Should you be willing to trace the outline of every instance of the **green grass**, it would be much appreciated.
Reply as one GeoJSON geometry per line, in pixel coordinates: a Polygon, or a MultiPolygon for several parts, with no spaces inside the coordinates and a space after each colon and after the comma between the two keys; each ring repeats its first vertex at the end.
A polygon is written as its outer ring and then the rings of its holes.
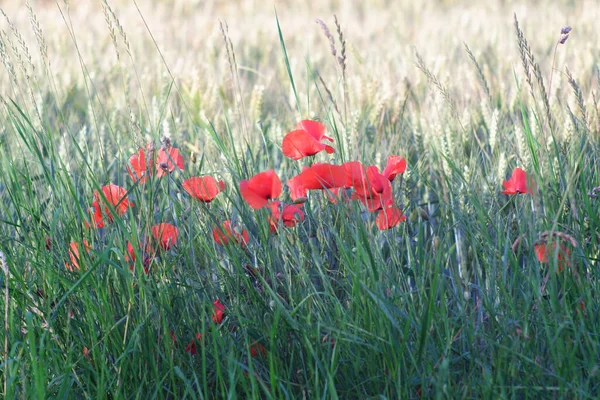
{"type": "MultiPolygon", "coordinates": [[[[8,271],[0,275],[2,315],[8,315],[0,331],[0,398],[417,398],[420,393],[426,398],[597,398],[600,394],[600,332],[599,315],[600,200],[589,193],[599,185],[597,111],[559,101],[554,112],[555,130],[547,122],[538,81],[534,75],[530,88],[518,62],[512,67],[488,65],[493,71],[503,71],[517,98],[510,100],[478,62],[476,44],[469,44],[485,105],[465,100],[425,65],[427,57],[418,60],[421,82],[408,88],[395,107],[347,91],[353,70],[342,71],[339,65],[327,88],[318,76],[320,64],[307,55],[298,72],[292,60],[305,57],[289,49],[287,28],[273,12],[274,51],[255,63],[272,62],[277,86],[269,95],[291,93],[289,105],[283,95],[252,106],[250,83],[256,78],[247,66],[253,57],[226,38],[231,75],[212,98],[190,82],[173,75],[158,43],[151,39],[167,78],[153,83],[151,93],[130,93],[129,82],[125,107],[102,89],[110,80],[114,94],[127,78],[140,84],[139,67],[130,67],[130,78],[121,41],[119,70],[98,78],[92,73],[97,66],[80,58],[82,82],[57,89],[53,65],[41,63],[49,83],[41,97],[43,112],[37,113],[27,93],[42,90],[27,80],[15,80],[11,95],[3,94],[0,157],[0,248],[8,271]],[[310,193],[304,222],[271,235],[266,210],[252,210],[240,196],[238,182],[266,169],[275,169],[284,183],[309,163],[357,160],[382,167],[388,155],[406,156],[408,171],[393,182],[395,199],[409,219],[390,231],[379,231],[360,203],[331,204],[323,193],[310,193]],[[280,138],[313,110],[335,139],[336,153],[295,162],[282,156],[280,138]],[[185,169],[136,185],[127,174],[128,157],[151,140],[158,150],[163,134],[184,154],[185,169]],[[84,227],[94,192],[110,182],[125,187],[135,206],[100,230],[84,227]],[[167,221],[180,229],[177,246],[156,256],[145,275],[142,257],[137,257],[133,274],[126,259],[128,241],[140,249],[154,224],[167,221]],[[561,270],[555,253],[546,264],[538,261],[533,246],[545,230],[570,238],[570,266],[561,270]],[[192,199],[180,186],[186,178],[208,174],[225,180],[227,188],[209,206],[192,199]],[[216,245],[211,233],[214,226],[227,218],[236,221],[251,234],[248,247],[216,245]],[[537,184],[533,195],[501,196],[502,183],[516,166],[523,167],[537,184]],[[80,243],[81,271],[67,271],[71,241],[80,243]],[[222,324],[212,322],[213,302],[218,298],[227,307],[222,324]],[[249,348],[258,341],[267,352],[253,357],[249,348]],[[185,353],[198,332],[195,356],[185,353]],[[93,246],[89,253],[81,251],[84,238],[93,246]],[[495,128],[487,112],[495,110],[498,115],[495,128]]],[[[588,79],[580,84],[586,92],[596,91],[588,79]]],[[[118,19],[108,17],[119,41],[118,19]]],[[[7,55],[18,67],[18,48],[7,55]]],[[[325,63],[336,63],[324,45],[325,63]]],[[[554,84],[565,77],[555,71],[554,84]]],[[[280,198],[290,200],[286,189],[280,198]]]]}

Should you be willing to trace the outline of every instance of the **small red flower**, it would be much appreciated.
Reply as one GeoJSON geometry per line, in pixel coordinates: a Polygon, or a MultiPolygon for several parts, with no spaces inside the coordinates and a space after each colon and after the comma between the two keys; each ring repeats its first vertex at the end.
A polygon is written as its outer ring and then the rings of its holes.
{"type": "Polygon", "coordinates": [[[400,223],[406,220],[406,217],[399,208],[393,206],[387,207],[379,211],[376,219],[376,223],[377,227],[381,230],[387,230],[392,228],[396,226],[400,223]]]}
{"type": "Polygon", "coordinates": [[[222,223],[221,227],[215,227],[212,232],[214,241],[220,245],[228,245],[232,241],[242,246],[248,245],[249,239],[249,235],[247,231],[235,225],[232,227],[231,221],[227,220],[222,223]]]}
{"type": "Polygon", "coordinates": [[[347,170],[349,186],[353,187],[357,195],[364,198],[372,198],[380,196],[384,194],[391,196],[392,189],[390,181],[382,174],[381,174],[376,166],[370,166],[366,168],[358,162],[345,163],[344,166],[347,170]],[[351,164],[349,168],[347,164],[351,164]]]}
{"type": "Polygon", "coordinates": [[[152,175],[153,163],[152,159],[146,161],[146,154],[143,148],[140,148],[137,153],[131,156],[129,160],[129,165],[127,169],[130,176],[134,182],[138,182],[142,184],[147,180],[148,176],[152,175]]]}
{"type": "Polygon", "coordinates": [[[556,255],[558,263],[557,264],[559,272],[561,271],[566,267],[570,266],[570,250],[566,245],[562,244],[558,245],[556,241],[553,241],[551,246],[544,242],[539,243],[534,246],[536,255],[540,263],[548,263],[550,258],[556,255]],[[557,246],[559,247],[557,251],[557,246]]]}
{"type": "Polygon", "coordinates": [[[213,304],[213,310],[212,321],[218,324],[222,323],[224,317],[225,307],[220,301],[218,298],[213,304]]]}
{"type": "MultiPolygon", "coordinates": [[[[65,266],[70,272],[74,272],[76,270],[80,270],[79,262],[80,260],[79,243],[75,242],[71,242],[69,247],[69,255],[71,263],[66,263],[65,266]]],[[[88,252],[91,250],[91,247],[87,240],[83,240],[84,249],[88,252]]]]}
{"type": "Polygon", "coordinates": [[[268,206],[271,211],[271,216],[269,217],[270,231],[274,234],[278,229],[280,219],[286,227],[295,227],[298,223],[303,221],[305,217],[304,213],[299,205],[286,205],[280,201],[274,201],[268,206]]]}
{"type": "Polygon", "coordinates": [[[251,357],[266,356],[268,353],[266,349],[262,344],[258,342],[255,342],[250,345],[250,351],[251,357]]]}
{"type": "Polygon", "coordinates": [[[512,175],[509,180],[502,182],[505,190],[500,193],[510,195],[519,194],[532,194],[531,186],[528,187],[527,176],[526,172],[518,167],[513,170],[512,175]]]}
{"type": "Polygon", "coordinates": [[[391,182],[395,179],[396,175],[402,174],[405,172],[407,164],[405,158],[397,156],[389,156],[388,159],[387,164],[382,174],[391,182]]]}
{"type": "Polygon", "coordinates": [[[269,201],[276,198],[281,194],[282,188],[282,184],[279,178],[273,170],[269,170],[258,174],[247,180],[242,180],[240,183],[240,192],[245,201],[254,209],[259,209],[267,205],[269,201]]]}
{"type": "Polygon", "coordinates": [[[49,236],[45,238],[45,247],[47,251],[51,251],[52,243],[51,239],[49,236]]]}
{"type": "Polygon", "coordinates": [[[196,347],[196,340],[200,341],[202,339],[202,335],[199,333],[197,333],[195,339],[191,339],[193,340],[186,346],[185,352],[193,356],[196,355],[197,352],[196,347]]]}
{"type": "Polygon", "coordinates": [[[334,140],[325,135],[325,125],[317,121],[307,120],[303,120],[296,125],[296,130],[289,132],[284,138],[282,144],[282,150],[284,155],[294,160],[298,160],[304,157],[314,155],[324,150],[329,154],[334,153],[334,148],[328,145],[321,143],[322,140],[327,140],[331,142],[334,140]]]}
{"type": "MultiPolygon", "coordinates": [[[[128,255],[125,255],[125,261],[135,263],[136,259],[136,256],[135,251],[132,244],[128,240],[127,245],[127,251],[128,255]]],[[[134,271],[134,265],[130,265],[130,270],[134,271]]]]}
{"type": "Polygon", "coordinates": [[[368,209],[370,213],[384,208],[390,205],[393,201],[393,195],[391,181],[382,174],[381,174],[376,166],[370,166],[365,168],[360,162],[350,162],[343,164],[348,176],[347,187],[353,187],[355,192],[352,198],[360,200],[368,209]]]}
{"type": "Polygon", "coordinates": [[[161,223],[151,227],[151,232],[153,237],[160,245],[164,250],[168,250],[177,243],[178,233],[179,233],[178,228],[168,223],[161,223]]]}
{"type": "Polygon", "coordinates": [[[169,147],[166,151],[163,147],[158,151],[157,164],[157,177],[161,177],[167,173],[172,173],[176,167],[183,170],[184,168],[184,161],[177,148],[169,147]]]}
{"type": "Polygon", "coordinates": [[[193,177],[184,181],[182,186],[191,196],[203,202],[209,203],[221,192],[225,190],[225,185],[223,181],[217,181],[213,176],[204,176],[202,177],[193,177]]]}
{"type": "MultiPolygon", "coordinates": [[[[105,224],[104,223],[103,217],[100,206],[99,202],[95,199],[92,204],[92,207],[87,210],[90,215],[92,224],[95,228],[103,228],[105,224]]],[[[85,224],[86,229],[90,229],[90,224],[86,219],[85,224]]]]}
{"type": "Polygon", "coordinates": [[[177,340],[175,333],[171,330],[169,332],[173,342],[175,344],[177,340]]]}
{"type": "Polygon", "coordinates": [[[347,175],[346,170],[343,166],[339,166],[325,163],[318,163],[304,169],[300,174],[290,179],[287,184],[290,189],[290,197],[294,200],[307,196],[307,190],[328,189],[345,187],[347,180],[347,175]]]}
{"type": "MultiPolygon", "coordinates": [[[[125,256],[125,260],[129,265],[130,270],[133,271],[135,270],[135,262],[137,258],[135,249],[129,240],[127,243],[127,253],[125,256]]],[[[143,262],[144,271],[147,275],[149,273],[149,269],[152,259],[149,255],[145,255],[143,262]]]]}
{"type": "MultiPolygon", "coordinates": [[[[127,198],[127,191],[125,188],[112,184],[101,187],[102,195],[98,191],[94,191],[94,197],[91,208],[88,211],[91,217],[93,226],[97,228],[103,228],[105,217],[108,222],[112,222],[114,219],[112,212],[110,210],[109,205],[115,210],[118,215],[122,215],[126,213],[127,208],[135,206],[127,198]]],[[[85,223],[86,228],[91,227],[87,220],[85,223]]]]}
{"type": "MultiPolygon", "coordinates": [[[[125,188],[112,184],[106,185],[101,188],[104,198],[96,191],[94,193],[94,203],[104,204],[105,197],[109,205],[114,208],[118,215],[122,215],[126,213],[127,209],[134,206],[127,198],[127,191],[125,188]]],[[[112,222],[113,218],[109,208],[105,204],[104,211],[108,218],[108,220],[112,222]]]]}

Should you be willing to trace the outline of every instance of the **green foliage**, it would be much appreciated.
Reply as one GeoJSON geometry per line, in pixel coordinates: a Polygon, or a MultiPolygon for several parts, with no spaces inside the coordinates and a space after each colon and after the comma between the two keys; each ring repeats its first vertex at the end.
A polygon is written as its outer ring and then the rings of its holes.
{"type": "MultiPolygon", "coordinates": [[[[218,83],[194,83],[176,78],[166,67],[167,81],[153,85],[154,93],[131,94],[128,81],[121,89],[129,102],[121,108],[101,91],[101,83],[126,81],[122,76],[93,79],[80,54],[82,82],[63,88],[67,97],[58,94],[51,65],[44,64],[50,83],[38,111],[27,101],[28,80],[14,96],[3,97],[0,157],[0,245],[8,270],[0,276],[0,307],[7,316],[0,331],[2,398],[376,398],[528,398],[532,397],[597,398],[600,394],[599,302],[600,208],[598,132],[592,130],[593,113],[578,117],[564,106],[545,123],[546,103],[521,90],[512,105],[489,74],[475,44],[465,47],[483,88],[486,108],[467,102],[469,118],[461,117],[461,93],[438,78],[419,55],[418,64],[424,75],[418,87],[408,83],[396,104],[347,92],[353,68],[342,71],[329,89],[307,56],[305,82],[295,67],[287,30],[275,14],[277,58],[261,47],[241,48],[242,53],[274,63],[276,83],[292,93],[295,106],[283,106],[266,95],[257,121],[247,128],[243,105],[252,90],[243,86],[261,72],[243,65],[262,65],[266,61],[240,58],[229,65],[231,76],[218,83]],[[337,163],[354,159],[380,166],[390,154],[406,157],[409,170],[394,182],[396,200],[409,218],[393,230],[379,231],[358,202],[331,204],[324,193],[310,194],[303,223],[271,235],[265,209],[254,211],[240,198],[238,182],[266,169],[275,169],[284,182],[313,160],[295,162],[282,157],[280,131],[292,130],[304,104],[315,109],[344,152],[316,155],[315,160],[337,163]],[[127,173],[129,155],[150,141],[158,147],[162,136],[168,136],[184,155],[186,168],[161,178],[152,175],[145,184],[134,183],[127,173]],[[94,192],[109,182],[125,187],[134,206],[99,230],[84,227],[94,192]],[[153,225],[166,220],[179,228],[178,245],[145,264],[142,256],[131,262],[126,243],[142,250],[153,225]],[[225,180],[227,189],[209,205],[194,200],[182,188],[183,179],[208,174],[225,180]],[[219,246],[213,241],[212,228],[229,218],[249,230],[249,246],[219,246]],[[534,194],[501,195],[503,181],[516,166],[524,168],[535,182],[534,194]],[[546,263],[536,257],[535,245],[548,238],[542,232],[570,249],[568,267],[554,250],[546,263]],[[80,270],[68,271],[70,242],[80,243],[80,270]],[[213,303],[218,298],[226,307],[223,323],[213,322],[213,303]],[[442,115],[436,126],[424,125],[433,113],[442,115]],[[427,98],[441,95],[437,110],[427,98]],[[560,129],[571,120],[568,136],[560,129]],[[83,251],[83,240],[90,242],[91,251],[83,251]],[[199,155],[195,164],[189,152],[199,155]]],[[[578,106],[584,112],[582,89],[575,83],[578,106]]],[[[509,70],[509,79],[519,90],[518,72],[509,70]]],[[[140,82],[135,66],[130,80],[140,82]]]]}

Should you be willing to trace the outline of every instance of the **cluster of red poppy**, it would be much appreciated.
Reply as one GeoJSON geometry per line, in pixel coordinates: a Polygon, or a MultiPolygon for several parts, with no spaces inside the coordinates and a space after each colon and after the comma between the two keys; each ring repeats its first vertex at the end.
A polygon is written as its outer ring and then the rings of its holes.
{"type": "MultiPolygon", "coordinates": [[[[394,205],[392,183],[397,175],[403,174],[406,169],[406,160],[397,156],[390,156],[382,174],[376,166],[366,166],[356,160],[339,165],[320,163],[305,167],[302,172],[287,181],[292,203],[288,205],[278,198],[283,192],[282,182],[273,169],[259,173],[247,180],[242,180],[239,184],[240,194],[250,207],[256,210],[266,208],[269,212],[268,222],[272,233],[277,233],[281,226],[292,228],[305,219],[303,207],[309,190],[324,190],[332,202],[339,202],[340,198],[345,201],[360,200],[370,212],[378,212],[375,222],[379,230],[390,229],[406,219],[402,211],[394,205]]],[[[127,169],[132,181],[143,186],[152,175],[159,177],[172,173],[176,168],[184,170],[184,160],[177,148],[171,147],[170,140],[166,139],[154,158],[154,147],[152,143],[140,149],[130,157],[127,169]]],[[[332,138],[325,135],[325,125],[317,121],[303,120],[283,138],[282,148],[284,155],[294,160],[312,156],[322,151],[334,153],[335,149],[322,141],[334,142],[332,138]]],[[[124,215],[129,207],[135,206],[128,200],[128,190],[111,183],[94,192],[92,204],[89,210],[90,218],[85,223],[86,227],[103,228],[105,224],[113,222],[115,213],[120,216],[124,215]]],[[[146,273],[154,254],[162,250],[167,250],[176,244],[179,233],[177,227],[165,222],[150,227],[151,236],[143,240],[144,266],[146,273]]],[[[224,182],[208,175],[191,177],[182,182],[182,188],[193,198],[205,203],[213,201],[226,187],[224,182]]],[[[248,232],[240,226],[226,219],[212,229],[212,235],[215,242],[220,245],[237,244],[244,247],[250,240],[248,232]]],[[[66,263],[69,270],[79,269],[79,244],[73,241],[70,246],[71,263],[66,263]]],[[[137,253],[132,243],[127,242],[127,262],[135,263],[137,253]]],[[[89,252],[89,243],[84,246],[89,252]]]]}
{"type": "MultiPolygon", "coordinates": [[[[280,226],[294,227],[306,217],[302,208],[310,190],[324,190],[331,202],[358,200],[371,212],[378,212],[374,222],[380,230],[390,229],[406,219],[401,210],[394,203],[392,184],[395,178],[406,171],[406,160],[398,156],[390,156],[382,172],[375,166],[366,166],[357,160],[340,164],[318,163],[303,167],[302,172],[286,181],[292,204],[287,204],[278,199],[283,190],[283,184],[274,170],[265,171],[239,183],[240,195],[252,209],[267,208],[270,213],[268,220],[271,232],[276,233],[280,226]]],[[[154,144],[147,145],[146,149],[140,148],[129,160],[128,172],[134,182],[143,184],[154,174],[159,177],[184,167],[184,161],[177,148],[172,147],[168,138],[154,159],[154,144]]],[[[318,121],[304,120],[297,124],[296,129],[288,133],[283,139],[282,150],[286,157],[296,160],[315,155],[322,151],[334,153],[335,149],[322,141],[333,143],[333,139],[325,135],[326,126],[318,121]]],[[[94,192],[90,211],[91,220],[85,222],[86,227],[102,228],[114,220],[113,212],[121,216],[134,204],[127,199],[127,189],[111,183],[94,192]]],[[[170,249],[178,241],[178,228],[164,221],[151,227],[151,239],[146,241],[144,248],[144,267],[146,271],[156,251],[153,244],[158,244],[158,251],[170,249]]],[[[183,181],[182,188],[193,198],[208,204],[225,190],[225,183],[210,176],[196,176],[183,181]]],[[[236,244],[246,246],[250,239],[247,231],[228,219],[213,228],[212,235],[215,242],[220,245],[236,244]]],[[[510,178],[503,182],[504,190],[500,193],[509,195],[522,194],[533,194],[534,183],[530,181],[525,171],[520,168],[515,168],[510,178]]],[[[79,268],[79,243],[71,242],[69,253],[71,262],[65,265],[71,271],[79,268]]],[[[542,243],[534,249],[540,262],[548,262],[548,251],[542,243]]],[[[132,244],[127,242],[128,256],[126,261],[136,262],[136,252],[132,244]]],[[[83,241],[84,247],[89,252],[89,243],[83,241]]],[[[560,255],[566,252],[561,248],[560,255]]]]}
{"type": "MultiPolygon", "coordinates": [[[[382,230],[390,229],[406,219],[401,210],[394,203],[392,184],[395,177],[406,170],[406,159],[396,156],[390,156],[382,174],[376,166],[365,166],[357,160],[339,165],[319,163],[304,167],[301,173],[286,181],[294,204],[286,204],[276,199],[282,192],[282,182],[273,170],[257,174],[249,180],[240,182],[240,192],[245,201],[254,209],[266,207],[271,211],[270,223],[272,232],[276,232],[280,219],[285,226],[292,227],[305,218],[301,207],[306,200],[309,190],[324,190],[332,202],[337,203],[342,197],[345,201],[360,200],[370,212],[378,212],[376,219],[376,226],[382,230]]],[[[318,121],[304,120],[297,124],[296,129],[288,133],[283,139],[282,150],[284,155],[294,160],[298,160],[325,151],[330,154],[336,151],[331,145],[321,143],[325,140],[333,143],[333,139],[325,135],[326,126],[318,121]]]]}
{"type": "MultiPolygon", "coordinates": [[[[393,155],[389,156],[382,172],[377,166],[365,165],[358,161],[352,161],[341,164],[319,163],[304,167],[300,173],[286,181],[291,202],[287,203],[279,199],[283,191],[283,184],[274,170],[267,170],[239,182],[240,193],[245,202],[254,210],[266,208],[269,212],[268,221],[271,233],[277,233],[282,226],[292,228],[305,219],[303,205],[308,199],[308,191],[322,190],[332,203],[359,201],[370,213],[376,213],[375,224],[380,230],[391,229],[407,219],[395,202],[393,192],[393,183],[396,177],[404,173],[407,167],[405,158],[393,155]]],[[[129,158],[128,173],[133,181],[142,186],[153,175],[158,178],[184,168],[184,159],[167,139],[155,158],[153,144],[140,149],[129,158]]],[[[323,151],[332,154],[336,150],[330,145],[322,142],[334,143],[333,139],[325,135],[325,125],[317,121],[303,120],[284,137],[282,145],[283,154],[294,161],[315,155],[323,151]]],[[[90,212],[90,220],[85,222],[86,227],[103,228],[106,224],[114,221],[114,213],[122,217],[134,204],[128,200],[128,190],[111,183],[94,192],[90,212]]],[[[176,245],[179,233],[178,228],[168,222],[162,222],[150,227],[150,235],[142,240],[143,265],[146,273],[155,255],[176,245]]],[[[192,198],[208,204],[227,188],[224,182],[208,175],[191,177],[182,182],[182,187],[192,198]]],[[[216,244],[245,246],[251,241],[248,232],[237,224],[228,219],[217,224],[211,233],[216,244]]],[[[534,186],[523,169],[515,168],[510,179],[503,182],[504,189],[503,194],[532,194],[534,186]]],[[[78,242],[71,242],[69,249],[70,263],[65,264],[69,271],[79,270],[80,248],[78,242]]],[[[224,318],[225,306],[217,299],[213,304],[213,321],[220,324],[224,318]]],[[[536,245],[535,252],[540,262],[548,262],[549,249],[545,242],[536,245]]],[[[128,242],[126,260],[133,271],[138,252],[132,243],[128,242]]],[[[185,350],[191,354],[196,354],[195,340],[203,337],[198,334],[185,350]]],[[[558,252],[559,263],[569,256],[568,249],[561,247],[558,252]]],[[[252,355],[264,353],[264,347],[256,345],[251,348],[252,355]]],[[[86,251],[90,251],[91,247],[84,239],[83,246],[86,251]]]]}
{"type": "MultiPolygon", "coordinates": [[[[183,158],[179,153],[178,149],[172,147],[167,139],[165,144],[158,152],[156,161],[152,158],[153,150],[153,145],[147,145],[146,150],[149,154],[148,159],[145,150],[141,149],[129,159],[128,173],[133,180],[141,184],[145,183],[149,176],[153,175],[155,168],[157,178],[172,172],[177,168],[184,169],[184,163],[183,158]]],[[[129,201],[127,189],[111,183],[102,187],[100,192],[94,191],[92,204],[88,211],[90,215],[90,220],[85,222],[86,228],[104,228],[106,223],[114,222],[113,210],[119,216],[124,215],[129,207],[134,207],[133,203],[129,201]]],[[[154,255],[161,250],[168,250],[176,244],[179,232],[178,228],[169,223],[163,222],[150,227],[151,237],[145,241],[143,263],[146,273],[154,255]]],[[[80,258],[78,242],[71,242],[69,251],[70,263],[65,263],[69,271],[80,270],[79,262],[80,258]]],[[[127,250],[126,261],[134,264],[136,260],[136,252],[132,243],[127,242],[127,250]]],[[[87,241],[83,240],[84,247],[88,251],[92,248],[87,241]]],[[[130,265],[130,269],[134,269],[134,265],[130,265]]]]}

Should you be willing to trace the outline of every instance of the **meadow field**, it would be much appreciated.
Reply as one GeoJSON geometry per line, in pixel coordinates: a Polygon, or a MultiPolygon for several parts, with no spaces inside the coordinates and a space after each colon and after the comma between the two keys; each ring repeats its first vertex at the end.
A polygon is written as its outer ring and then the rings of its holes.
{"type": "Polygon", "coordinates": [[[504,398],[596,399],[600,396],[600,149],[600,4],[594,1],[326,0],[88,0],[10,0],[0,2],[0,398],[198,399],[211,398],[323,399],[504,398]]]}

